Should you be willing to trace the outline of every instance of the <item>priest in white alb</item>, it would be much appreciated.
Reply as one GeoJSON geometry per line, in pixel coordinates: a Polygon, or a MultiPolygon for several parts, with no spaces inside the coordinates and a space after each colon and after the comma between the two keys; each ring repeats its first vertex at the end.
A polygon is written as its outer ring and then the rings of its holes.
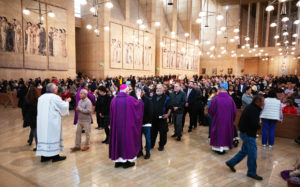
{"type": "Polygon", "coordinates": [[[64,101],[57,94],[58,87],[53,83],[49,83],[46,88],[46,93],[39,97],[38,102],[37,127],[37,134],[38,140],[36,156],[41,156],[41,162],[51,161],[54,162],[65,160],[67,158],[64,156],[60,156],[58,152],[63,151],[63,143],[62,130],[61,117],[69,114],[69,102],[72,100],[69,98],[64,101]]]}

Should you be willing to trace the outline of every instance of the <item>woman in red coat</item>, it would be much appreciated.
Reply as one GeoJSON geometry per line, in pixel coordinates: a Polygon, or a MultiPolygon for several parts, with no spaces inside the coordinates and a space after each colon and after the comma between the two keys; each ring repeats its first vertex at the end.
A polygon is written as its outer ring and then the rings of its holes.
{"type": "Polygon", "coordinates": [[[289,99],[290,100],[287,100],[286,106],[282,109],[284,114],[298,114],[297,108],[293,105],[293,101],[289,99]]]}

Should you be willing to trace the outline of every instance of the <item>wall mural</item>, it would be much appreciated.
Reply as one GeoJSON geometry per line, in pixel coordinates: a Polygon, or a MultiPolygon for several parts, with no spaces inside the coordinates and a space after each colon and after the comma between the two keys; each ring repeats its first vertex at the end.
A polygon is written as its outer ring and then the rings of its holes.
{"type": "Polygon", "coordinates": [[[122,26],[117,24],[111,23],[110,26],[111,30],[110,43],[110,64],[111,68],[122,68],[122,26]]]}
{"type": "Polygon", "coordinates": [[[118,68],[142,70],[154,70],[154,55],[155,51],[154,46],[154,36],[150,33],[146,33],[146,32],[135,29],[110,22],[110,48],[111,52],[110,57],[110,68],[118,68]]]}
{"type": "Polygon", "coordinates": [[[177,69],[179,70],[198,71],[200,58],[198,55],[199,50],[196,46],[175,40],[167,38],[164,38],[163,41],[164,45],[162,48],[162,62],[163,68],[177,69]]]}
{"type": "Polygon", "coordinates": [[[0,0],[0,67],[23,67],[23,49],[22,42],[23,44],[22,27],[22,15],[21,0],[12,0],[8,1],[4,0],[0,0]]]}

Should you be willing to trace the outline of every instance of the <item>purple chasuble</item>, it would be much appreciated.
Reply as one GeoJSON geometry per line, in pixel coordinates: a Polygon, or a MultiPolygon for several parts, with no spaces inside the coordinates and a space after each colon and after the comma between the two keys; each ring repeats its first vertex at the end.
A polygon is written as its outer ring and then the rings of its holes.
{"type": "Polygon", "coordinates": [[[212,121],[210,139],[210,145],[212,146],[219,147],[223,147],[227,146],[231,149],[232,147],[234,135],[234,122],[236,115],[236,106],[233,100],[230,95],[226,92],[220,92],[211,102],[208,112],[212,117],[212,121]]]}
{"type": "Polygon", "coordinates": [[[112,100],[110,108],[110,127],[109,146],[109,157],[112,161],[121,158],[126,160],[135,158],[140,150],[141,144],[141,132],[143,116],[143,112],[144,108],[142,100],[137,100],[133,97],[128,95],[125,93],[120,93],[112,100]]]}
{"type": "MultiPolygon", "coordinates": [[[[79,88],[76,94],[76,99],[75,110],[74,121],[74,125],[76,125],[78,121],[78,113],[76,109],[78,105],[78,103],[80,100],[80,91],[85,88],[79,88]]],[[[96,102],[95,97],[89,90],[88,92],[88,97],[92,103],[93,106],[95,106],[96,102]]],[[[93,123],[93,119],[91,119],[91,123],[93,123]]]]}

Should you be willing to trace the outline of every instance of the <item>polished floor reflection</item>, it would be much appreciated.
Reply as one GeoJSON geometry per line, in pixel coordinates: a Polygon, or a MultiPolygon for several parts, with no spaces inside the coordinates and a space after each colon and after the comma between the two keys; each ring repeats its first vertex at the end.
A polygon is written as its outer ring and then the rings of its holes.
{"type": "Polygon", "coordinates": [[[168,142],[164,152],[159,152],[156,147],[151,153],[150,160],[138,159],[136,166],[127,170],[123,169],[115,169],[112,162],[108,158],[108,146],[101,143],[105,136],[103,130],[95,130],[95,124],[93,125],[91,137],[91,149],[86,152],[82,152],[70,153],[70,148],[74,146],[75,140],[75,126],[72,125],[73,119],[73,112],[68,116],[63,118],[63,130],[65,145],[65,154],[68,160],[57,163],[40,163],[40,158],[36,157],[30,146],[26,145],[29,133],[29,128],[22,128],[22,122],[21,111],[18,109],[0,107],[0,181],[0,186],[116,186],[227,186],[286,186],[286,183],[279,177],[280,170],[292,168],[296,160],[296,156],[300,154],[300,147],[293,140],[280,138],[275,138],[275,147],[271,150],[261,148],[260,137],[258,140],[258,173],[265,178],[262,182],[258,182],[246,177],[246,160],[242,161],[236,168],[238,172],[232,173],[223,163],[233,156],[239,149],[235,148],[224,155],[217,155],[211,151],[207,141],[207,135],[208,131],[207,127],[199,127],[191,133],[187,133],[187,124],[185,128],[182,142],[178,142],[171,137],[173,129],[171,126],[168,135],[168,142]]]}

